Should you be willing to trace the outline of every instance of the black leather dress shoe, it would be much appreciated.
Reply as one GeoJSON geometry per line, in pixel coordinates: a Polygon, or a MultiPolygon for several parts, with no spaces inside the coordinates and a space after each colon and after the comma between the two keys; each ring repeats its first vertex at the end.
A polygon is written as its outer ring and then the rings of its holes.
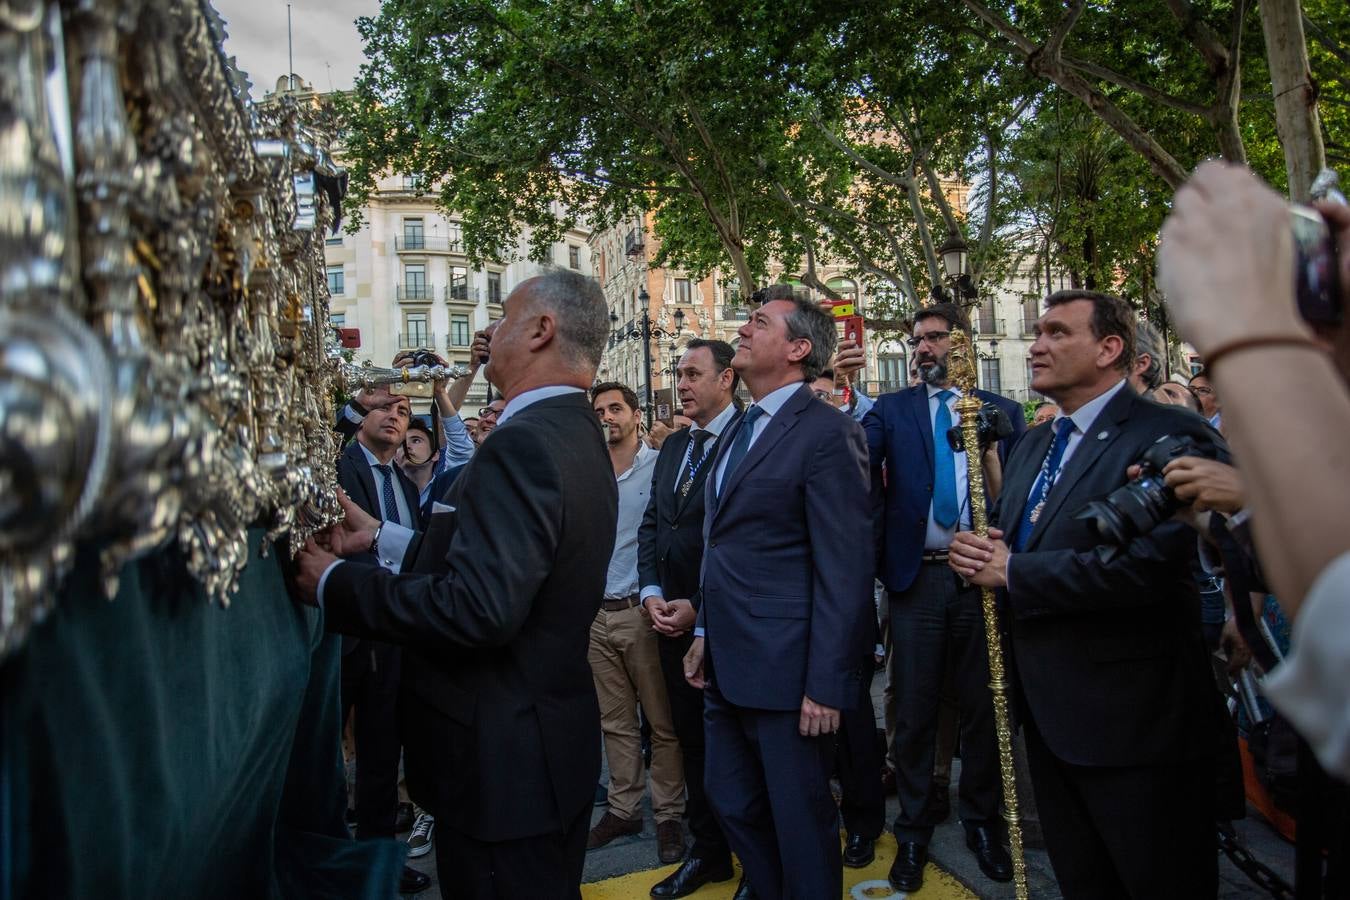
{"type": "Polygon", "coordinates": [[[905,893],[917,892],[921,887],[923,882],[923,871],[928,859],[927,845],[909,841],[901,841],[898,845],[896,858],[888,874],[889,881],[894,888],[905,893]]]}
{"type": "Polygon", "coordinates": [[[757,895],[750,885],[746,877],[743,875],[733,896],[733,900],[757,900],[757,895]]]}
{"type": "Polygon", "coordinates": [[[974,853],[980,868],[985,875],[992,880],[999,882],[1011,881],[1013,876],[1013,868],[1010,854],[1004,847],[997,831],[993,826],[980,825],[967,828],[967,846],[974,853]]]}
{"type": "Polygon", "coordinates": [[[853,868],[862,868],[871,863],[875,857],[875,841],[859,834],[849,834],[843,853],[842,861],[845,866],[853,868]]]}
{"type": "Polygon", "coordinates": [[[430,877],[405,865],[400,879],[399,894],[414,894],[424,890],[430,886],[430,877]]]}
{"type": "Polygon", "coordinates": [[[712,862],[696,857],[688,857],[675,872],[651,888],[650,895],[654,898],[680,898],[688,896],[706,883],[727,881],[734,876],[734,871],[729,860],[720,862],[712,862]]]}

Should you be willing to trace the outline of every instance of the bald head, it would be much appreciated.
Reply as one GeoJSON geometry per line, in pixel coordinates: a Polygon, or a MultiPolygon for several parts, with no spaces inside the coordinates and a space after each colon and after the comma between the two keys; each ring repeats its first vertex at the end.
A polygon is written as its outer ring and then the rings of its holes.
{"type": "Polygon", "coordinates": [[[590,387],[609,337],[609,321],[603,293],[595,279],[564,269],[553,269],[520,283],[503,303],[505,317],[489,326],[489,360],[485,375],[508,396],[533,387],[551,384],[573,384],[590,387]]]}

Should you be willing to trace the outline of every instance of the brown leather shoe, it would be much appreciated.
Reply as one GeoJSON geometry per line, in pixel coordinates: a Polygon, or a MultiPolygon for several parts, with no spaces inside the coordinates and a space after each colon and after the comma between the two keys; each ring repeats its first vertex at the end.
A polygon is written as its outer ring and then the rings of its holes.
{"type": "Polygon", "coordinates": [[[683,829],[679,820],[671,820],[656,823],[656,832],[658,844],[658,853],[660,861],[664,864],[676,863],[684,857],[685,847],[683,829]]]}
{"type": "Polygon", "coordinates": [[[595,849],[606,845],[619,837],[639,834],[642,830],[642,819],[627,820],[607,811],[589,832],[587,842],[587,850],[595,849]]]}

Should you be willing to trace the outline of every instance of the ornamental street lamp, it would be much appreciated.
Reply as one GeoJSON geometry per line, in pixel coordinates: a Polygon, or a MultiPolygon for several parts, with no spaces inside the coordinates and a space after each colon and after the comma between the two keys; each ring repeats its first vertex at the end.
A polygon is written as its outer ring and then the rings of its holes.
{"type": "MultiPolygon", "coordinates": [[[[649,295],[645,288],[641,288],[638,296],[641,312],[637,320],[631,320],[622,327],[615,327],[612,333],[612,341],[641,340],[645,379],[644,391],[645,401],[645,418],[648,429],[652,426],[653,408],[651,341],[653,337],[660,339],[675,339],[682,331],[685,315],[682,309],[677,307],[673,315],[675,326],[674,332],[653,326],[649,313],[649,295]]],[[[619,319],[612,311],[610,317],[612,325],[617,326],[619,319]]]]}
{"type": "MultiPolygon", "coordinates": [[[[968,246],[960,234],[952,230],[938,250],[941,257],[947,280],[958,303],[963,300],[974,300],[977,296],[977,292],[966,269],[968,260],[968,246]]],[[[940,285],[934,285],[933,292],[935,299],[945,299],[946,295],[940,285]]]]}

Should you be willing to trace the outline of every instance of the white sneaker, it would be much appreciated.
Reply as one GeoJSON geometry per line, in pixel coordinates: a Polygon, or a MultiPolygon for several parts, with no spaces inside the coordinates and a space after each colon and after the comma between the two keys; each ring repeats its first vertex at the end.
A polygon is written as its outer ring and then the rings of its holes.
{"type": "Polygon", "coordinates": [[[434,829],[435,824],[433,816],[422,811],[417,816],[407,842],[409,849],[408,854],[409,858],[416,858],[426,855],[432,850],[434,829]]]}

